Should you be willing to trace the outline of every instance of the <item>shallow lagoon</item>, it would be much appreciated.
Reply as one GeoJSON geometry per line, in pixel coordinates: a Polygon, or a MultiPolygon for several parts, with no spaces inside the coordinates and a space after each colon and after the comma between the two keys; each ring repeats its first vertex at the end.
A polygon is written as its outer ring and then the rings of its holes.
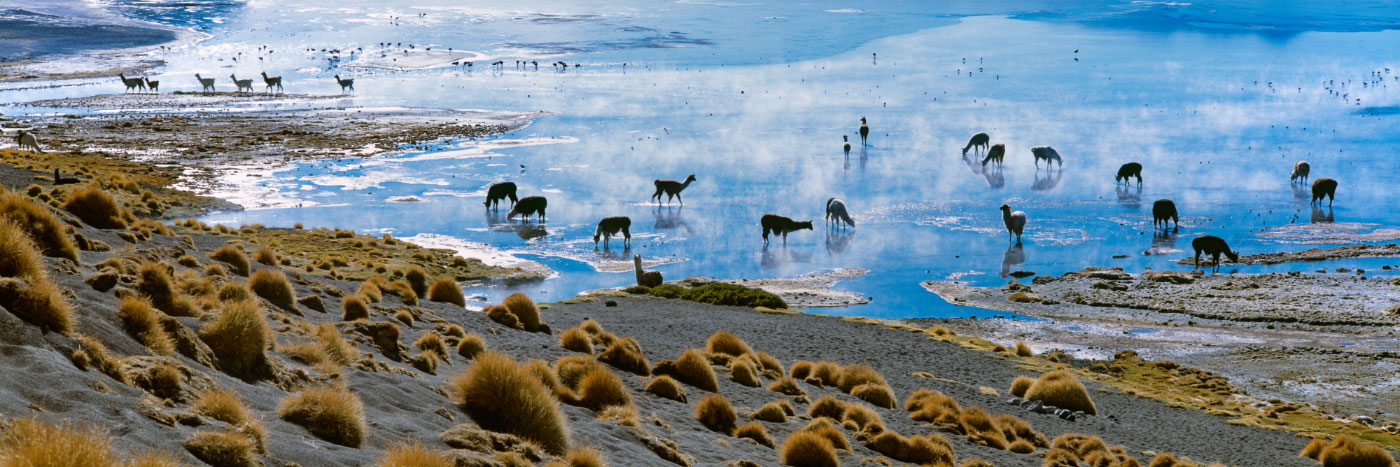
{"type": "MultiPolygon", "coordinates": [[[[1174,269],[1196,235],[1215,234],[1247,253],[1399,238],[1396,202],[1400,58],[1393,10],[1371,4],[1328,13],[1262,10],[1244,2],[1214,9],[1253,12],[1267,30],[1209,22],[1206,7],[1112,2],[1076,5],[1052,13],[1013,3],[974,8],[900,5],[855,12],[832,6],[674,4],[654,11],[616,6],[489,10],[393,10],[355,4],[342,9],[284,8],[254,3],[207,28],[214,38],[167,54],[166,80],[175,89],[195,90],[194,71],[229,69],[252,77],[262,67],[216,59],[271,43],[277,51],[260,62],[286,76],[289,91],[335,93],[332,74],[355,75],[359,94],[341,104],[547,111],[528,128],[485,141],[452,141],[373,158],[290,164],[232,188],[269,203],[244,212],[210,214],[209,221],[341,227],[405,237],[431,233],[495,246],[560,271],[559,277],[521,288],[548,301],[632,282],[631,270],[616,267],[628,254],[594,249],[591,232],[598,218],[623,214],[633,218],[633,253],[672,262],[657,267],[671,280],[693,275],[744,278],[793,276],[840,266],[871,269],[836,286],[872,297],[870,305],[813,311],[878,317],[989,316],[987,312],[949,305],[918,285],[924,280],[958,278],[980,285],[1002,284],[1011,269],[1056,274],[1089,266],[1174,269]],[[393,38],[482,53],[472,72],[451,66],[408,71],[327,66],[324,54],[306,48],[371,46],[393,38]],[[547,223],[509,222],[485,213],[480,205],[486,185],[507,179],[551,201],[547,223]],[[1311,161],[1314,176],[1341,180],[1335,207],[1313,212],[1304,188],[1290,187],[1287,174],[1295,160],[1311,161]],[[767,212],[814,220],[816,228],[764,246],[756,221],[767,212]],[[1008,147],[1004,169],[986,171],[959,150],[979,130],[1008,147]],[[1181,232],[1160,239],[1151,232],[1150,206],[1158,198],[1174,199],[1183,215],[1181,232]],[[649,204],[653,178],[681,179],[696,173],[684,207],[649,204]],[[843,233],[823,228],[822,207],[829,196],[846,200],[858,227],[843,233]],[[1006,202],[1030,217],[1022,249],[1010,247],[997,208],[1006,202]],[[855,136],[861,115],[872,122],[870,146],[842,157],[841,134],[855,136]],[[1115,169],[1129,160],[1145,165],[1143,188],[1114,186],[1115,169]],[[1066,160],[1062,169],[1034,168],[1029,147],[1053,145],[1066,160]],[[580,63],[581,68],[514,69],[514,58],[546,53],[536,60],[580,63]],[[499,72],[483,66],[496,58],[508,62],[499,72]]],[[[1376,270],[1388,261],[1363,259],[1314,264],[1222,268],[1222,272],[1259,272],[1344,266],[1376,270]]],[[[40,98],[121,90],[118,82],[46,90],[40,98]]],[[[494,299],[512,291],[494,285],[475,290],[494,299]]],[[[0,90],[0,101],[18,101],[17,93],[0,90]]]]}

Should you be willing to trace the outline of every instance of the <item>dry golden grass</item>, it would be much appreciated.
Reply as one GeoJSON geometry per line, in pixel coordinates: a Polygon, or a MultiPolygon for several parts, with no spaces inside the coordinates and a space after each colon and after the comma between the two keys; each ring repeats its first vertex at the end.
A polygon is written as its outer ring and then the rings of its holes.
{"type": "Polygon", "coordinates": [[[276,266],[278,262],[277,254],[268,248],[260,248],[254,255],[254,261],[269,266],[276,266]]]}
{"type": "Polygon", "coordinates": [[[769,435],[763,424],[756,422],[749,422],[736,428],[733,433],[733,437],[753,440],[758,444],[766,447],[773,448],[777,445],[769,435]]]}
{"type": "Polygon", "coordinates": [[[695,406],[694,416],[700,423],[711,430],[726,434],[730,434],[734,430],[737,419],[737,414],[726,398],[719,394],[709,394],[695,406]]]}
{"type": "Polygon", "coordinates": [[[580,324],[579,328],[591,335],[597,335],[603,333],[604,329],[601,324],[590,318],[585,320],[580,324]]]}
{"type": "Polygon", "coordinates": [[[718,392],[718,384],[714,371],[705,355],[699,349],[686,349],[675,362],[676,370],[675,378],[681,382],[709,392],[718,392]]]}
{"type": "Polygon", "coordinates": [[[102,229],[125,229],[130,222],[135,220],[131,213],[124,208],[109,194],[94,186],[87,186],[70,193],[63,205],[63,209],[71,213],[94,227],[102,229]]]}
{"type": "Polygon", "coordinates": [[[998,449],[1005,450],[1008,443],[1000,426],[980,407],[971,407],[964,410],[959,417],[959,421],[969,441],[998,449]]]}
{"type": "Polygon", "coordinates": [[[486,346],[483,340],[479,335],[471,334],[462,338],[459,342],[457,348],[458,354],[468,359],[473,359],[482,353],[486,351],[486,346]]]}
{"type": "Polygon", "coordinates": [[[421,297],[426,296],[429,290],[430,279],[426,271],[421,266],[413,265],[404,270],[404,277],[414,291],[417,296],[421,297]]]}
{"type": "Polygon", "coordinates": [[[1042,401],[1048,405],[1084,412],[1091,415],[1096,414],[1096,409],[1087,391],[1074,375],[1064,371],[1053,371],[1040,376],[1026,391],[1024,397],[1029,400],[1037,400],[1042,401]]]}
{"type": "MultiPolygon", "coordinates": [[[[875,370],[866,364],[860,363],[844,366],[836,379],[837,385],[841,391],[849,393],[857,386],[865,384],[875,384],[881,386],[887,386],[885,379],[875,370]]],[[[823,378],[825,384],[831,384],[824,376],[823,378]]]]}
{"type": "Polygon", "coordinates": [[[650,382],[644,389],[645,392],[654,394],[660,397],[680,402],[686,402],[686,393],[683,387],[671,377],[666,375],[659,375],[650,382]]]}
{"type": "Polygon", "coordinates": [[[1030,357],[1034,355],[1034,354],[1030,347],[1023,341],[1017,341],[1015,347],[1015,351],[1016,355],[1023,357],[1030,357]]]}
{"type": "Polygon", "coordinates": [[[823,417],[827,417],[833,420],[840,420],[842,415],[847,407],[846,403],[829,395],[823,395],[810,405],[808,415],[813,418],[823,417]]]}
{"type": "Polygon", "coordinates": [[[235,392],[216,387],[199,394],[191,407],[196,413],[236,426],[253,419],[251,415],[239,396],[235,392]]]}
{"type": "Polygon", "coordinates": [[[250,265],[247,257],[241,250],[231,245],[226,245],[209,254],[209,258],[227,264],[231,267],[233,272],[241,276],[248,276],[250,272],[250,265]]]}
{"type": "Polygon", "coordinates": [[[843,412],[840,419],[843,422],[849,421],[854,423],[857,428],[861,431],[881,432],[884,428],[884,424],[882,419],[878,413],[871,409],[862,405],[856,404],[850,404],[843,412]]]}
{"type": "Polygon", "coordinates": [[[642,351],[639,343],[634,339],[629,337],[616,340],[603,352],[597,356],[598,361],[611,365],[622,370],[642,376],[650,376],[650,366],[642,351]]]}
{"type": "Polygon", "coordinates": [[[129,460],[125,467],[182,467],[181,459],[170,453],[159,451],[146,451],[138,454],[129,460]]]}
{"type": "Polygon", "coordinates": [[[1299,455],[1303,457],[1307,457],[1316,460],[1320,460],[1321,452],[1330,444],[1325,440],[1318,438],[1314,438],[1303,448],[1299,455]]]}
{"type": "Polygon", "coordinates": [[[198,431],[191,434],[184,442],[184,446],[192,455],[208,464],[218,466],[255,466],[259,464],[256,453],[256,446],[255,441],[242,434],[230,431],[198,431]]]}
{"type": "Polygon", "coordinates": [[[719,331],[711,336],[707,341],[706,346],[706,351],[711,354],[722,354],[736,357],[747,354],[752,352],[751,347],[742,339],[728,331],[719,331]]]}
{"type": "Polygon", "coordinates": [[[410,365],[417,369],[426,373],[435,375],[439,360],[436,354],[430,351],[421,351],[409,357],[408,361],[410,365]]]}
{"type": "Polygon", "coordinates": [[[592,355],[594,352],[592,344],[592,337],[586,332],[579,328],[573,328],[565,331],[560,335],[560,344],[562,348],[572,351],[592,355]]]}
{"type": "Polygon", "coordinates": [[[1007,450],[1014,453],[1023,454],[1029,454],[1034,452],[1036,448],[1032,443],[1024,439],[1017,439],[1008,446],[1007,450]]]}
{"type": "Polygon", "coordinates": [[[511,313],[515,315],[518,321],[523,325],[525,330],[532,332],[537,332],[541,330],[543,323],[540,318],[539,310],[535,303],[525,294],[517,292],[510,295],[505,298],[502,303],[511,313]]]}
{"type": "Polygon", "coordinates": [[[979,459],[969,459],[959,464],[959,467],[994,467],[994,465],[987,461],[979,459]]]}
{"type": "Polygon", "coordinates": [[[52,424],[34,418],[27,417],[14,420],[0,428],[0,461],[7,466],[59,467],[70,466],[104,466],[118,464],[111,452],[111,441],[105,432],[92,427],[52,424]]]}
{"type": "Polygon", "coordinates": [[[789,414],[778,401],[766,403],[751,415],[753,419],[775,423],[785,423],[789,414]]]}
{"type": "Polygon", "coordinates": [[[764,372],[771,371],[776,372],[779,376],[786,373],[780,360],[765,352],[760,352],[753,354],[753,355],[760,364],[764,372]]]}
{"type": "Polygon", "coordinates": [[[780,449],[780,463],[787,466],[802,467],[840,467],[840,462],[832,443],[825,437],[819,434],[808,431],[797,431],[786,439],[780,449]]]}
{"type": "Polygon", "coordinates": [[[790,377],[796,380],[805,380],[810,374],[814,366],[814,363],[806,360],[800,360],[793,363],[789,370],[790,370],[790,377]]]}
{"type": "Polygon", "coordinates": [[[445,277],[440,277],[435,280],[429,288],[427,296],[430,301],[439,302],[451,303],[461,307],[465,307],[465,298],[461,288],[453,279],[445,277]]]}
{"type": "Polygon", "coordinates": [[[355,294],[365,298],[365,299],[371,303],[378,303],[383,301],[383,291],[372,279],[383,279],[379,276],[375,276],[368,280],[362,282],[358,288],[355,294]]]}
{"type": "Polygon", "coordinates": [[[318,342],[325,351],[330,360],[341,365],[350,365],[359,359],[359,351],[355,346],[344,339],[333,323],[322,323],[315,328],[315,336],[318,342]]]}
{"type": "Polygon", "coordinates": [[[955,458],[948,442],[939,435],[933,434],[928,437],[918,436],[904,437],[892,431],[884,431],[870,438],[866,445],[873,450],[896,460],[921,465],[952,466],[955,458]]]}
{"type": "Polygon", "coordinates": [[[954,399],[940,392],[926,389],[920,389],[906,399],[905,408],[910,412],[910,419],[944,425],[956,426],[960,423],[958,418],[962,410],[954,399]]]}
{"type": "Polygon", "coordinates": [[[882,384],[869,383],[859,385],[851,389],[850,394],[860,399],[882,408],[891,409],[896,408],[896,397],[890,388],[882,384]]]}
{"type": "Polygon", "coordinates": [[[742,385],[750,387],[761,387],[761,382],[759,378],[758,371],[750,360],[746,359],[735,359],[730,366],[730,378],[734,381],[742,385]]]}
{"type": "Polygon", "coordinates": [[[491,320],[509,328],[516,329],[523,329],[523,325],[519,323],[518,318],[505,307],[501,305],[492,305],[485,308],[483,311],[491,320]]]}
{"type": "Polygon", "coordinates": [[[22,278],[28,281],[35,281],[41,278],[47,278],[46,269],[36,246],[23,229],[7,219],[0,217],[0,277],[15,277],[22,278]]]}
{"type": "Polygon", "coordinates": [[[439,360],[447,361],[449,356],[446,344],[440,335],[434,331],[430,331],[422,336],[413,343],[414,347],[424,351],[429,351],[436,354],[439,360]]]}
{"type": "Polygon", "coordinates": [[[547,452],[561,456],[567,451],[570,437],[565,418],[549,390],[526,368],[518,364],[509,357],[501,354],[487,352],[478,356],[466,371],[453,378],[449,383],[455,392],[454,399],[478,425],[488,430],[513,434],[538,444],[547,452]]]}
{"type": "Polygon", "coordinates": [[[165,329],[161,324],[161,317],[162,313],[152,308],[149,302],[138,296],[126,296],[121,302],[118,309],[118,317],[122,320],[125,331],[134,337],[153,352],[159,355],[171,355],[174,350],[174,343],[165,329]]]}
{"type": "Polygon", "coordinates": [[[456,324],[449,324],[443,332],[445,336],[460,338],[465,337],[467,334],[465,330],[460,326],[456,324]]]}
{"type": "Polygon", "coordinates": [[[1395,463],[1390,454],[1378,446],[1360,441],[1347,435],[1341,435],[1323,449],[1318,458],[1323,467],[1390,467],[1395,463]]]}
{"type": "Polygon", "coordinates": [[[254,296],[245,286],[237,282],[229,281],[220,286],[217,293],[218,300],[222,302],[228,302],[252,300],[254,296]]]}
{"type": "Polygon", "coordinates": [[[832,419],[824,418],[817,418],[799,430],[816,433],[828,439],[836,450],[850,450],[850,444],[837,426],[833,423],[832,419]]]}
{"type": "Polygon", "coordinates": [[[827,361],[818,361],[813,367],[810,375],[807,380],[817,379],[822,386],[834,386],[838,384],[842,370],[841,366],[833,362],[827,361]]]}
{"type": "Polygon", "coordinates": [[[282,272],[270,269],[262,269],[253,273],[248,281],[248,286],[251,291],[279,307],[288,310],[296,310],[296,298],[295,293],[290,283],[282,272]]]}
{"type": "Polygon", "coordinates": [[[101,342],[89,336],[77,335],[77,339],[83,353],[87,355],[90,363],[100,371],[117,381],[126,384],[129,380],[124,368],[121,363],[120,358],[111,354],[101,342]]]}
{"type": "Polygon", "coordinates": [[[303,389],[283,400],[279,407],[278,414],[279,418],[303,427],[316,436],[330,442],[350,447],[359,447],[363,441],[367,430],[362,402],[354,393],[345,388],[327,387],[312,387],[303,389]]]}
{"type": "Polygon", "coordinates": [[[992,419],[1002,430],[1004,437],[1009,441],[1015,441],[1022,440],[1026,441],[1035,447],[1049,447],[1049,442],[1044,436],[1033,429],[1028,422],[1018,417],[1008,414],[1001,414],[992,419]]]}
{"type": "Polygon", "coordinates": [[[253,370],[264,364],[266,359],[265,352],[272,338],[264,313],[256,302],[248,301],[225,303],[223,309],[214,320],[205,324],[199,332],[199,337],[213,350],[219,361],[221,369],[231,374],[246,377],[253,376],[253,370]]]}
{"type": "Polygon", "coordinates": [[[532,359],[525,366],[526,370],[539,381],[547,389],[552,392],[561,386],[553,369],[547,361],[540,359],[532,359]]]}
{"type": "Polygon", "coordinates": [[[358,295],[348,295],[344,297],[342,304],[343,308],[343,315],[342,320],[346,321],[363,320],[367,320],[369,316],[369,309],[364,299],[358,295]]]}
{"type": "Polygon", "coordinates": [[[799,387],[796,380],[790,377],[782,377],[771,383],[767,388],[768,390],[792,396],[805,396],[806,392],[799,387]]]}
{"type": "Polygon", "coordinates": [[[570,451],[568,455],[561,459],[549,463],[544,467],[605,467],[608,465],[603,455],[596,450],[590,447],[580,447],[570,451]]]}
{"type": "Polygon", "coordinates": [[[600,366],[593,369],[578,383],[577,394],[578,392],[577,405],[596,411],[600,411],[607,407],[614,406],[628,406],[632,404],[630,394],[619,378],[611,371],[600,366]]]}
{"type": "Polygon", "coordinates": [[[455,467],[455,461],[449,453],[444,451],[435,451],[419,442],[397,444],[388,448],[376,464],[380,467],[455,467]]]}
{"type": "Polygon", "coordinates": [[[0,219],[7,219],[26,233],[28,237],[44,256],[65,258],[75,262],[79,261],[77,249],[64,224],[58,221],[47,208],[15,194],[0,195],[0,219]]]}
{"type": "Polygon", "coordinates": [[[279,352],[285,353],[290,357],[313,367],[324,363],[330,360],[329,356],[326,352],[324,348],[317,343],[308,341],[300,341],[289,344],[278,344],[276,348],[279,352]]]}
{"type": "Polygon", "coordinates": [[[413,306],[417,306],[419,295],[413,290],[411,285],[405,281],[399,280],[390,284],[391,292],[399,296],[405,305],[413,306]]]}
{"type": "Polygon", "coordinates": [[[136,291],[147,298],[154,307],[167,313],[176,314],[175,300],[179,295],[170,276],[170,266],[160,262],[146,262],[141,265],[137,274],[138,280],[136,291]]]}
{"type": "Polygon", "coordinates": [[[1017,376],[1011,384],[1009,391],[1012,395],[1019,397],[1024,397],[1026,392],[1035,381],[1036,380],[1025,376],[1017,376]]]}
{"type": "Polygon", "coordinates": [[[556,361],[554,365],[554,372],[558,377],[560,384],[571,389],[577,389],[579,383],[583,378],[596,369],[604,368],[597,360],[589,356],[577,355],[567,355],[556,361]]]}
{"type": "MultiPolygon", "coordinates": [[[[1063,449],[1051,449],[1045,453],[1043,467],[1079,467],[1083,464],[1079,463],[1077,454],[1063,449]]],[[[1173,457],[1164,467],[1170,467],[1175,464],[1175,458],[1173,457]]],[[[1154,459],[1154,466],[1161,467],[1156,464],[1156,459],[1154,459]]],[[[1158,459],[1163,457],[1159,454],[1158,459]]],[[[1169,456],[1169,454],[1163,454],[1169,456]]]]}

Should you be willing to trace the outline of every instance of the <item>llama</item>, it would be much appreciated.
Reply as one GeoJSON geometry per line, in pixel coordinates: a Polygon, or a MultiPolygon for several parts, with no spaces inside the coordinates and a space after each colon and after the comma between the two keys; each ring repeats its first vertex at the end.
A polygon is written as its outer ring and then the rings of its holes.
{"type": "Polygon", "coordinates": [[[1214,265],[1212,272],[1217,272],[1220,264],[1220,257],[1222,253],[1227,256],[1230,261],[1235,262],[1239,261],[1238,253],[1230,250],[1229,246],[1224,240],[1216,236],[1206,235],[1193,239],[1192,245],[1195,252],[1195,268],[1199,268],[1199,263],[1203,252],[1213,257],[1214,265]]]}
{"type": "Polygon", "coordinates": [[[1310,164],[1304,160],[1296,162],[1290,175],[1290,182],[1303,181],[1301,182],[1306,183],[1310,173],[1310,164]]]}
{"type": "Polygon", "coordinates": [[[126,92],[130,92],[139,88],[141,91],[145,91],[146,87],[143,80],[140,78],[126,78],[123,73],[119,73],[119,77],[126,87],[126,92]]]}
{"type": "Polygon", "coordinates": [[[354,79],[341,79],[337,73],[334,77],[337,82],[340,86],[342,90],[342,94],[346,94],[347,90],[351,93],[354,93],[354,79]]]}
{"type": "Polygon", "coordinates": [[[80,180],[74,177],[64,178],[61,176],[59,168],[56,167],[54,170],[54,176],[53,185],[57,186],[58,185],[75,184],[80,182],[80,180]]]}
{"type": "Polygon", "coordinates": [[[261,75],[265,83],[267,92],[271,93],[274,86],[278,92],[283,92],[282,81],[282,76],[269,77],[264,70],[261,75]]]}
{"type": "Polygon", "coordinates": [[[202,87],[202,92],[208,93],[209,92],[216,92],[215,85],[215,79],[213,78],[206,79],[201,77],[200,73],[196,73],[196,78],[200,83],[202,87]]]}
{"type": "Polygon", "coordinates": [[[542,222],[545,217],[545,211],[547,204],[546,198],[539,196],[530,196],[519,200],[511,210],[507,213],[507,221],[518,215],[522,215],[522,220],[526,220],[532,215],[537,213],[537,219],[542,222]]]}
{"type": "Polygon", "coordinates": [[[648,287],[655,287],[663,284],[663,276],[659,271],[651,270],[643,270],[642,265],[642,261],[639,254],[633,257],[634,263],[634,269],[636,276],[637,285],[648,287]]]}
{"type": "Polygon", "coordinates": [[[854,228],[854,223],[847,211],[846,205],[842,200],[835,198],[829,198],[826,204],[826,219],[829,223],[835,221],[837,227],[843,222],[849,226],[854,228]]]}
{"type": "Polygon", "coordinates": [[[844,155],[848,158],[851,149],[851,145],[848,138],[848,135],[843,135],[843,145],[844,155]]]}
{"type": "Polygon", "coordinates": [[[1323,178],[1314,181],[1311,188],[1312,194],[1312,203],[1320,206],[1321,201],[1325,196],[1328,200],[1329,209],[1335,197],[1335,192],[1338,184],[1335,180],[1328,178],[1323,178]]]}
{"type": "Polygon", "coordinates": [[[979,147],[984,150],[988,149],[989,141],[989,135],[983,132],[979,132],[971,137],[967,145],[962,150],[962,154],[966,154],[970,148],[974,150],[974,155],[979,147]]]}
{"type": "Polygon", "coordinates": [[[159,81],[153,81],[146,77],[141,78],[144,82],[144,83],[149,90],[154,93],[158,93],[159,85],[159,81]]]}
{"type": "Polygon", "coordinates": [[[236,92],[244,92],[245,88],[248,93],[253,92],[252,83],[251,79],[242,80],[238,80],[234,74],[231,74],[230,77],[234,83],[236,87],[236,92]]]}
{"type": "Polygon", "coordinates": [[[515,206],[518,200],[516,193],[517,186],[512,182],[503,182],[493,184],[488,188],[488,192],[484,204],[488,210],[498,210],[499,201],[508,197],[511,201],[511,208],[515,206]]]}
{"type": "Polygon", "coordinates": [[[1012,240],[1010,235],[1015,234],[1015,244],[1021,244],[1021,237],[1026,221],[1026,214],[1021,211],[1011,211],[1010,205],[1004,204],[1000,208],[1004,223],[1008,231],[1008,241],[1012,240]]]}
{"type": "Polygon", "coordinates": [[[868,147],[867,141],[870,129],[864,116],[861,119],[861,125],[859,129],[859,133],[861,137],[862,143],[862,147],[868,147]]]}
{"type": "Polygon", "coordinates": [[[1128,185],[1130,177],[1136,177],[1139,187],[1142,183],[1142,178],[1141,174],[1142,168],[1142,164],[1135,162],[1129,162],[1121,166],[1115,177],[1115,183],[1121,182],[1128,185]]]}
{"type": "Polygon", "coordinates": [[[1179,221],[1177,208],[1172,200],[1166,199],[1160,199],[1155,201],[1152,208],[1153,222],[1154,230],[1160,221],[1163,230],[1166,230],[1169,220],[1175,225],[1174,230],[1179,230],[1179,221]]]}
{"type": "Polygon", "coordinates": [[[1004,145],[999,143],[1000,144],[993,145],[988,149],[986,155],[981,163],[985,167],[989,162],[996,161],[997,166],[1001,166],[1004,159],[1005,149],[1004,145]]]}
{"type": "Polygon", "coordinates": [[[813,230],[811,221],[795,221],[790,218],[773,214],[766,214],[761,217],[762,234],[765,244],[769,242],[769,233],[780,234],[783,239],[785,245],[788,233],[803,229],[809,230],[813,230]]]}
{"type": "Polygon", "coordinates": [[[623,216],[616,216],[602,219],[597,225],[593,238],[596,246],[601,236],[606,250],[608,248],[610,237],[616,234],[620,231],[624,238],[624,248],[630,248],[630,218],[623,216]]]}
{"type": "Polygon", "coordinates": [[[1063,164],[1061,157],[1054,148],[1047,146],[1040,147],[1035,147],[1031,149],[1036,167],[1039,168],[1038,164],[1039,160],[1044,159],[1047,161],[1047,170],[1049,167],[1051,162],[1058,162],[1061,168],[1063,164]]]}
{"type": "Polygon", "coordinates": [[[660,197],[664,192],[667,196],[667,204],[674,196],[683,207],[684,203],[680,193],[692,182],[696,180],[695,174],[690,174],[683,183],[672,180],[655,180],[654,183],[656,190],[650,199],[655,199],[660,204],[661,202],[660,197]]]}
{"type": "Polygon", "coordinates": [[[26,130],[20,130],[16,136],[16,140],[19,150],[26,150],[26,148],[34,152],[43,154],[43,152],[39,145],[37,137],[34,133],[26,130]]]}

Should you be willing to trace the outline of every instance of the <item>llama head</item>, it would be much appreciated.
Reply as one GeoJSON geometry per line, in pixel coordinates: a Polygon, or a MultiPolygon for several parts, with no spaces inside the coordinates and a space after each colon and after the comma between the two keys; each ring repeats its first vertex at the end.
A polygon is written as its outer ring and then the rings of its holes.
{"type": "Polygon", "coordinates": [[[1239,262],[1239,256],[1237,252],[1228,251],[1224,253],[1230,260],[1232,262],[1239,262]]]}
{"type": "Polygon", "coordinates": [[[1000,208],[1000,210],[1004,212],[1009,214],[1011,209],[1009,205],[1005,204],[1003,204],[1000,208]]]}
{"type": "Polygon", "coordinates": [[[813,230],[813,223],[809,220],[807,221],[795,221],[793,225],[793,230],[798,230],[802,229],[813,230]]]}
{"type": "Polygon", "coordinates": [[[867,122],[866,117],[862,116],[861,118],[861,122],[864,124],[868,123],[867,122]]]}
{"type": "Polygon", "coordinates": [[[690,174],[685,180],[686,183],[696,181],[696,178],[694,174],[690,174]]]}

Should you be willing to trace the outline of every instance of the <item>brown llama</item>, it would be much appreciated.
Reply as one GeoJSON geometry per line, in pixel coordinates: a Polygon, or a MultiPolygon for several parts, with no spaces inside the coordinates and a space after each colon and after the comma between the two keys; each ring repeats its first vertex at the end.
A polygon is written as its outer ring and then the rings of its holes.
{"type": "Polygon", "coordinates": [[[861,119],[861,125],[859,129],[859,133],[861,137],[862,143],[862,147],[866,147],[868,146],[867,142],[870,131],[866,118],[863,116],[861,119]]]}
{"type": "Polygon", "coordinates": [[[1335,193],[1338,183],[1335,179],[1325,178],[1314,180],[1311,188],[1312,194],[1312,203],[1320,206],[1321,199],[1327,197],[1329,209],[1335,197],[1335,193]]]}
{"type": "Polygon", "coordinates": [[[123,73],[119,73],[119,77],[127,89],[125,92],[129,92],[138,89],[144,92],[147,89],[144,81],[141,77],[133,78],[126,78],[123,73]]]}
{"type": "Polygon", "coordinates": [[[683,183],[672,180],[655,180],[654,183],[656,190],[650,198],[656,200],[660,204],[661,202],[660,197],[663,193],[667,195],[667,204],[674,197],[683,205],[683,200],[681,197],[681,192],[688,187],[689,184],[696,180],[695,174],[690,174],[683,183]]]}
{"type": "Polygon", "coordinates": [[[985,167],[988,162],[996,162],[997,166],[1001,166],[1004,160],[1005,148],[1003,144],[997,144],[991,146],[986,155],[982,161],[982,165],[985,167]]]}
{"type": "Polygon", "coordinates": [[[539,196],[530,196],[519,200],[511,210],[507,213],[507,221],[517,215],[521,215],[523,220],[527,220],[531,215],[536,214],[538,215],[537,219],[541,221],[545,218],[545,211],[547,204],[546,198],[539,196]]]}
{"type": "Polygon", "coordinates": [[[1142,164],[1135,162],[1129,162],[1121,166],[1115,177],[1115,183],[1121,182],[1126,185],[1131,177],[1136,177],[1138,185],[1141,186],[1142,182],[1142,178],[1141,174],[1142,168],[1142,164]]]}
{"type": "Polygon", "coordinates": [[[1224,240],[1216,236],[1206,235],[1193,239],[1192,244],[1195,251],[1195,267],[1198,268],[1202,253],[1213,256],[1214,264],[1213,272],[1218,271],[1220,263],[1220,257],[1222,253],[1232,262],[1239,262],[1238,253],[1230,250],[1229,246],[1224,240]]]}
{"type": "Polygon", "coordinates": [[[602,219],[597,225],[593,238],[596,246],[601,236],[606,250],[610,237],[616,234],[620,231],[624,238],[624,242],[625,248],[630,247],[630,230],[631,219],[625,216],[616,216],[602,219]]]}
{"type": "Polygon", "coordinates": [[[803,229],[809,230],[813,230],[811,221],[795,221],[790,218],[773,214],[764,214],[761,219],[761,224],[763,231],[762,235],[765,243],[769,241],[769,231],[781,235],[785,244],[788,233],[803,229]]]}
{"type": "Polygon", "coordinates": [[[966,154],[969,149],[973,149],[974,155],[979,147],[984,150],[988,150],[989,140],[989,135],[983,132],[979,132],[971,137],[967,145],[962,150],[962,154],[966,154]]]}
{"type": "Polygon", "coordinates": [[[484,204],[488,209],[498,210],[499,203],[502,199],[509,198],[511,202],[511,207],[514,207],[518,200],[516,193],[517,187],[513,182],[503,182],[490,185],[484,204]]]}
{"type": "Polygon", "coordinates": [[[1306,183],[1310,173],[1310,164],[1305,161],[1297,161],[1294,166],[1290,176],[1290,182],[1302,181],[1302,182],[1306,183]]]}
{"type": "Polygon", "coordinates": [[[1039,168],[1038,164],[1041,159],[1047,160],[1047,170],[1049,167],[1051,162],[1057,162],[1061,169],[1063,165],[1062,158],[1053,147],[1044,146],[1042,147],[1035,147],[1031,149],[1036,167],[1039,168]]]}
{"type": "Polygon", "coordinates": [[[1154,230],[1160,221],[1163,230],[1167,229],[1169,219],[1175,225],[1175,229],[1179,229],[1178,211],[1173,201],[1168,199],[1160,199],[1155,201],[1152,208],[1154,230]]]}

